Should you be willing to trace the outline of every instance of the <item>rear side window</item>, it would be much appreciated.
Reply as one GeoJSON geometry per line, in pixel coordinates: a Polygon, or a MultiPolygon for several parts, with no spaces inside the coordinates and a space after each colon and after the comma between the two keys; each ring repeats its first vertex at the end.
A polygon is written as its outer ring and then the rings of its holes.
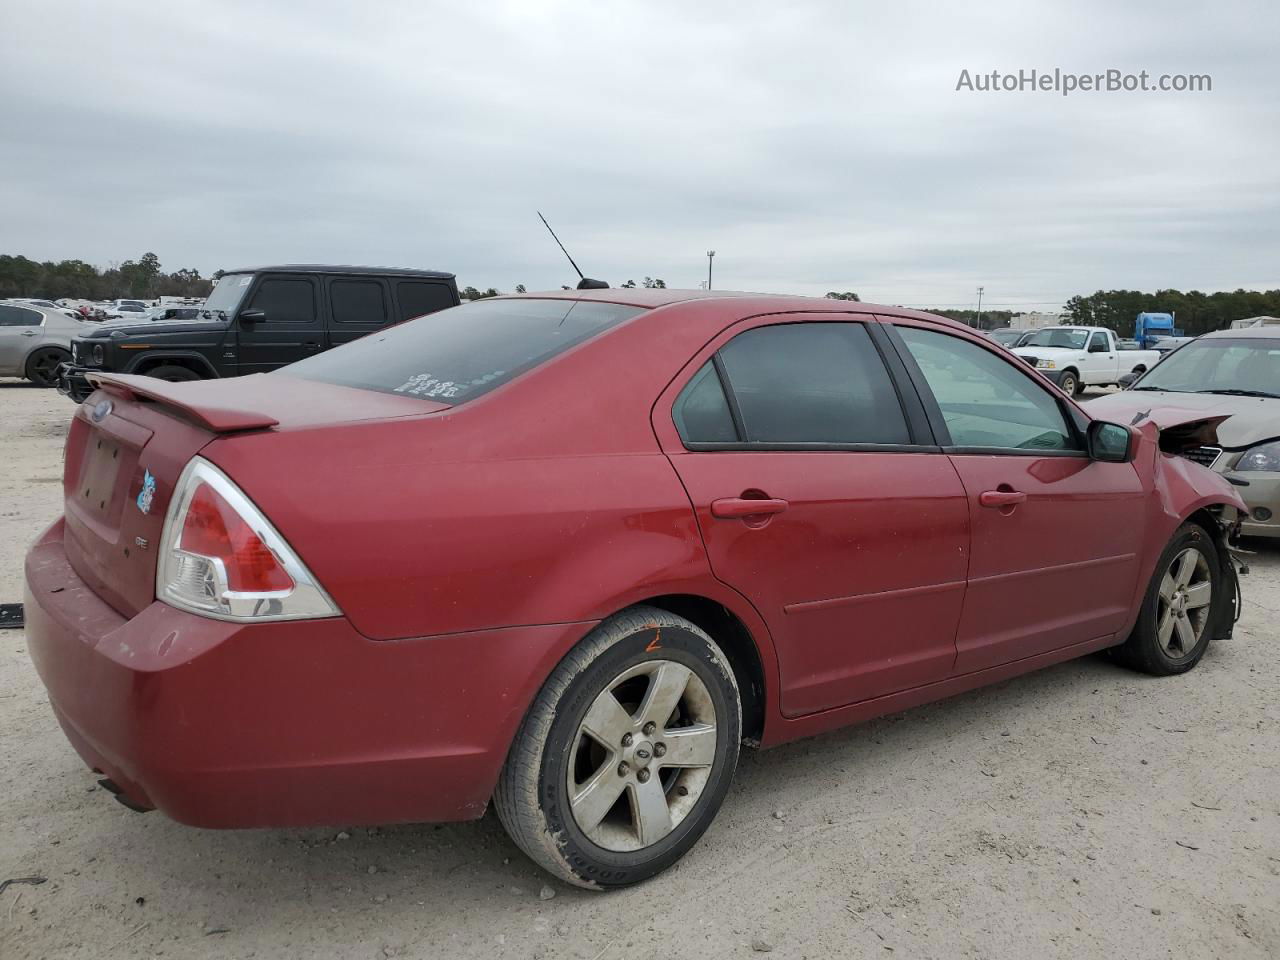
{"type": "Polygon", "coordinates": [[[0,326],[10,327],[17,326],[40,326],[42,322],[42,315],[36,311],[8,305],[0,305],[0,326]]]}
{"type": "Polygon", "coordinates": [[[681,393],[672,409],[678,432],[685,441],[693,443],[733,443],[739,440],[730,409],[714,364],[708,361],[698,372],[681,393]]]}
{"type": "Polygon", "coordinates": [[[368,280],[333,280],[330,287],[333,320],[338,323],[349,323],[382,326],[388,321],[388,315],[384,285],[380,282],[368,280]]]}
{"type": "Polygon", "coordinates": [[[719,351],[732,394],[739,410],[747,443],[859,444],[910,445],[910,433],[896,392],[880,356],[862,324],[842,322],[808,322],[756,328],[737,336],[719,351]]]}
{"type": "Polygon", "coordinates": [[[455,305],[455,299],[450,288],[446,284],[415,281],[398,281],[397,286],[397,296],[400,308],[400,320],[406,320],[451,307],[455,305]]]}
{"type": "Polygon", "coordinates": [[[524,298],[511,300],[489,299],[443,310],[397,325],[287,366],[282,372],[290,376],[389,393],[419,396],[451,404],[474,398],[539,365],[575,345],[644,311],[640,308],[606,303],[524,298]]]}
{"type": "Polygon", "coordinates": [[[268,278],[263,280],[253,295],[249,308],[264,311],[263,323],[293,323],[312,322],[315,318],[314,288],[311,280],[303,278],[268,278]]]}

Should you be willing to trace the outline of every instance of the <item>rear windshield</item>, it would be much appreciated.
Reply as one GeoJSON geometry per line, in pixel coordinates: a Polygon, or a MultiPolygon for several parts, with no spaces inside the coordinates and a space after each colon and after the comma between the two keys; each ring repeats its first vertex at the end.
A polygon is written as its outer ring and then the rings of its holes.
{"type": "Polygon", "coordinates": [[[487,299],[444,310],[400,324],[282,368],[284,374],[317,381],[384,392],[424,397],[454,405],[485,393],[579,343],[644,311],[640,308],[607,303],[546,299],[487,299]]]}

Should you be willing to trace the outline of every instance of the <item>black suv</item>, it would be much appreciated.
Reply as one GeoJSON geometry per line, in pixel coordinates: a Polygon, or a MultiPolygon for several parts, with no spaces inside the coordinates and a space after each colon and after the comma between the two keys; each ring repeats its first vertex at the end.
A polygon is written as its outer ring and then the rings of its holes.
{"type": "Polygon", "coordinates": [[[99,371],[147,375],[172,381],[227,377],[270,371],[386,326],[459,304],[455,275],[438,271],[319,265],[287,265],[236,270],[223,273],[194,320],[109,323],[72,342],[72,361],[59,369],[58,390],[80,403],[94,390],[84,374],[99,371]]]}

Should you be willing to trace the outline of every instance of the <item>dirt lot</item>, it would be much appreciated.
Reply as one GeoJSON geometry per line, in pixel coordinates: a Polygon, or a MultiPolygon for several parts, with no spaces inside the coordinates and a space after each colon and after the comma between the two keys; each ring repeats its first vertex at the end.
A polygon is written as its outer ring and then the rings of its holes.
{"type": "MultiPolygon", "coordinates": [[[[472,957],[497,958],[747,957],[763,951],[782,957],[1186,958],[1280,956],[1280,547],[1252,544],[1261,553],[1244,587],[1248,605],[1234,640],[1220,645],[1188,676],[1154,681],[1090,658],[819,739],[746,755],[727,805],[699,847],[675,870],[635,890],[601,896],[550,883],[509,843],[493,816],[466,825],[223,833],[180,827],[158,814],[136,815],[112,801],[62,738],[18,631],[0,632],[0,878],[42,875],[47,884],[11,886],[0,898],[0,957],[472,957]]],[[[0,601],[19,600],[25,546],[60,510],[61,443],[72,405],[54,393],[0,380],[0,601]]]]}

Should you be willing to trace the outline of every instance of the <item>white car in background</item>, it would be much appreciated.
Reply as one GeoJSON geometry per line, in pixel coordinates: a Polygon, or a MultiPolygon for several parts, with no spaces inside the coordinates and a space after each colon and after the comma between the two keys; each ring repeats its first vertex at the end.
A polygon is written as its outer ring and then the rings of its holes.
{"type": "Polygon", "coordinates": [[[130,299],[118,299],[109,302],[105,309],[107,318],[146,319],[152,305],[144,300],[130,299]]]}

